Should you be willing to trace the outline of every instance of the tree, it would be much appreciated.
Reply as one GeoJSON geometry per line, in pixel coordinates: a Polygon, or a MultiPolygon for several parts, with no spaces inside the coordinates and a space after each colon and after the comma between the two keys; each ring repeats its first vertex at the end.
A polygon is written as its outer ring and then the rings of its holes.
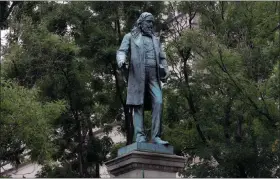
{"type": "MultiPolygon", "coordinates": [[[[52,3],[30,3],[26,2],[21,8],[16,9],[15,13],[11,18],[11,31],[8,50],[7,55],[4,60],[4,74],[6,78],[14,78],[18,80],[21,85],[31,88],[36,86],[41,90],[40,97],[42,101],[52,101],[62,99],[65,101],[68,107],[61,117],[53,122],[54,134],[53,144],[56,149],[52,156],[52,160],[58,161],[62,163],[64,168],[71,166],[73,173],[78,173],[72,177],[99,176],[99,165],[104,160],[112,141],[108,138],[98,139],[93,135],[92,129],[96,126],[101,127],[106,121],[96,121],[106,115],[104,111],[107,111],[107,101],[110,97],[105,89],[110,87],[110,83],[102,82],[99,81],[100,77],[97,73],[92,76],[92,66],[87,66],[88,62],[80,53],[80,49],[75,43],[70,35],[65,32],[67,27],[61,24],[68,22],[61,15],[68,9],[70,4],[68,5],[52,3]],[[53,14],[46,11],[49,9],[53,9],[53,14]],[[17,43],[19,38],[22,43],[17,43]],[[33,11],[28,7],[33,7],[33,11]],[[94,149],[94,155],[91,154],[94,149]],[[33,29],[31,33],[29,29],[33,29]]],[[[85,15],[92,15],[85,11],[85,15]]],[[[84,7],[80,6],[78,9],[84,7]]],[[[46,176],[52,176],[51,174],[46,176]]]]}
{"type": "Polygon", "coordinates": [[[0,134],[0,159],[1,163],[9,163],[16,166],[20,164],[24,160],[24,154],[29,155],[31,160],[41,163],[49,160],[53,152],[53,146],[52,142],[53,138],[52,132],[53,132],[52,124],[65,110],[65,106],[64,102],[60,100],[51,102],[42,103],[39,99],[39,91],[35,88],[29,89],[19,86],[17,83],[1,78],[1,104],[0,109],[1,113],[0,126],[1,133],[0,134]]]}
{"type": "MultiPolygon", "coordinates": [[[[65,100],[69,108],[53,125],[56,130],[54,144],[57,149],[52,158],[62,163],[63,167],[47,166],[42,170],[48,172],[50,168],[55,171],[67,170],[70,166],[74,177],[99,177],[99,165],[104,161],[112,143],[110,138],[97,139],[91,130],[95,127],[104,127],[107,133],[110,129],[104,124],[116,121],[125,121],[123,126],[127,129],[127,144],[131,143],[133,138],[131,112],[125,102],[125,85],[122,81],[116,65],[115,54],[123,35],[123,29],[126,34],[131,26],[126,24],[133,24],[141,13],[134,8],[138,7],[144,10],[149,9],[160,13],[155,5],[160,5],[164,3],[145,2],[141,3],[109,2],[98,3],[94,2],[69,2],[65,4],[59,4],[52,2],[27,2],[15,9],[9,19],[10,28],[9,43],[5,59],[4,73],[6,78],[16,78],[21,85],[28,87],[39,86],[42,101],[51,101],[59,99],[65,100]],[[125,30],[120,26],[125,25],[125,30]],[[111,8],[116,7],[116,11],[111,8]],[[120,24],[122,20],[125,24],[120,24]]],[[[39,175],[43,177],[55,176],[54,173],[43,172],[39,175]]]]}
{"type": "MultiPolygon", "coordinates": [[[[165,49],[171,70],[171,76],[168,83],[163,86],[164,94],[164,137],[174,145],[176,154],[188,156],[186,168],[182,175],[186,177],[274,177],[279,176],[279,120],[279,32],[278,28],[279,2],[171,2],[167,3],[161,2],[71,2],[64,3],[48,2],[24,2],[14,6],[5,23],[9,26],[8,42],[2,66],[4,78],[16,80],[19,86],[27,90],[38,89],[36,100],[40,103],[55,103],[60,100],[64,101],[66,106],[64,113],[51,122],[50,130],[52,138],[51,145],[56,149],[48,153],[48,157],[59,163],[47,162],[38,176],[43,177],[100,177],[99,165],[107,159],[107,154],[116,155],[117,149],[125,144],[118,144],[114,146],[110,138],[106,137],[99,139],[95,137],[92,128],[101,126],[105,132],[109,132],[113,122],[121,123],[123,133],[127,136],[126,145],[133,142],[132,112],[125,103],[126,89],[121,73],[117,68],[115,57],[117,49],[125,33],[129,32],[132,26],[143,11],[149,11],[155,15],[157,31],[165,45],[165,49]],[[193,158],[200,158],[200,163],[193,163],[193,158]],[[166,14],[167,20],[162,19],[166,14]]],[[[6,2],[5,11],[9,7],[6,2]]]]}
{"type": "Polygon", "coordinates": [[[177,152],[190,157],[184,176],[205,177],[266,177],[279,176],[276,171],[279,161],[278,145],[279,131],[279,101],[270,95],[271,89],[271,76],[275,81],[275,72],[271,72],[275,69],[279,55],[279,34],[271,32],[277,23],[277,10],[272,13],[267,14],[266,9],[277,7],[279,3],[239,2],[211,2],[199,5],[188,2],[182,2],[180,7],[191,16],[196,10],[199,14],[201,21],[199,25],[200,29],[192,29],[179,32],[179,37],[170,42],[167,51],[175,69],[179,66],[179,73],[173,73],[174,77],[169,87],[177,90],[168,89],[167,99],[172,103],[166,105],[166,117],[172,116],[172,121],[167,119],[167,137],[176,144],[179,149],[177,152]],[[200,162],[193,165],[192,158],[200,157],[200,162]],[[173,109],[174,104],[171,102],[176,102],[177,108],[173,109]],[[182,136],[181,140],[176,139],[178,135],[182,136]],[[272,20],[266,22],[267,18],[272,20]]]}

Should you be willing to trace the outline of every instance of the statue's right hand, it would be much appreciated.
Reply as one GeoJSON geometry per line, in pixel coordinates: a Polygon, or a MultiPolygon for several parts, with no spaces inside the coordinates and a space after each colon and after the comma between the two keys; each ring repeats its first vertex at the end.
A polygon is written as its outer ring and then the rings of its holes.
{"type": "Polygon", "coordinates": [[[118,62],[118,67],[121,68],[123,67],[124,63],[124,61],[120,60],[118,62]]]}

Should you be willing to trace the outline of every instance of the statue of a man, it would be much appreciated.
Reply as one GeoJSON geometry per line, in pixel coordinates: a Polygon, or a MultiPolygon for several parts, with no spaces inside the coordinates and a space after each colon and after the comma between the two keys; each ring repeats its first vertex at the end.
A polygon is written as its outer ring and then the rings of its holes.
{"type": "Polygon", "coordinates": [[[162,90],[160,81],[165,81],[169,75],[168,66],[166,60],[165,54],[162,49],[159,38],[154,35],[153,24],[154,26],[154,18],[152,14],[144,11],[140,16],[130,33],[126,34],[123,39],[120,47],[117,53],[117,63],[119,68],[122,68],[125,64],[126,59],[128,54],[130,54],[129,72],[128,77],[127,99],[126,104],[133,106],[133,120],[134,130],[136,138],[136,142],[147,142],[144,132],[143,120],[144,116],[144,109],[148,110],[152,109],[152,128],[151,132],[152,142],[158,144],[169,144],[160,138],[161,134],[162,104],[162,90]]]}

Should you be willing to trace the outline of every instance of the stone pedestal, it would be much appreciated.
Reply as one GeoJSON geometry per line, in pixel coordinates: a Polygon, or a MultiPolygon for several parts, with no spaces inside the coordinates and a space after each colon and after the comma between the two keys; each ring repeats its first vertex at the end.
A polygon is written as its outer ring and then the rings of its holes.
{"type": "Polygon", "coordinates": [[[126,178],[151,178],[155,177],[166,178],[175,178],[177,172],[183,169],[185,161],[185,157],[178,156],[173,154],[173,147],[168,145],[168,147],[161,145],[146,143],[135,143],[119,149],[118,153],[118,157],[105,163],[107,167],[108,173],[109,171],[111,177],[126,178]]]}

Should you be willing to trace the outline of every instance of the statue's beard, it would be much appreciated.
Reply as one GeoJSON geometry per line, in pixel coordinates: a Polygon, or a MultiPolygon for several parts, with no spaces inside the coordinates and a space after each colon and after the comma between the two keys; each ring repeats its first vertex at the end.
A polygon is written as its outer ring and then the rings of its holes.
{"type": "Polygon", "coordinates": [[[141,25],[141,30],[145,36],[146,35],[152,36],[153,32],[153,27],[148,26],[144,25],[142,27],[141,25]]]}

